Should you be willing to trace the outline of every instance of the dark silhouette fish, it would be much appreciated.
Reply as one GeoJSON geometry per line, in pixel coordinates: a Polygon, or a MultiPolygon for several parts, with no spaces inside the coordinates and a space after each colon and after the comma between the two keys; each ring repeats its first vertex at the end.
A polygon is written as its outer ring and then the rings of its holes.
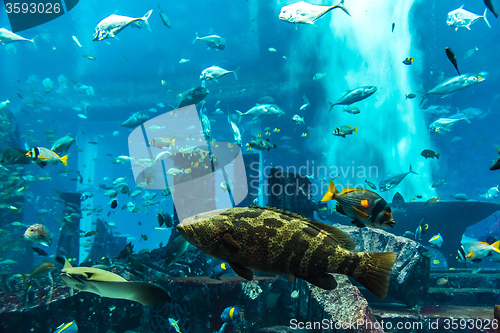
{"type": "Polygon", "coordinates": [[[498,15],[493,7],[492,1],[490,0],[483,0],[487,8],[493,13],[496,18],[498,18],[498,15]]]}
{"type": "Polygon", "coordinates": [[[209,91],[209,90],[201,86],[199,87],[192,88],[188,90],[181,94],[181,98],[177,108],[179,108],[190,105],[199,103],[208,95],[209,91]]]}
{"type": "Polygon", "coordinates": [[[451,63],[453,64],[456,69],[458,74],[461,75],[458,68],[457,61],[456,57],[454,53],[451,49],[447,47],[446,50],[446,54],[451,63]]]}

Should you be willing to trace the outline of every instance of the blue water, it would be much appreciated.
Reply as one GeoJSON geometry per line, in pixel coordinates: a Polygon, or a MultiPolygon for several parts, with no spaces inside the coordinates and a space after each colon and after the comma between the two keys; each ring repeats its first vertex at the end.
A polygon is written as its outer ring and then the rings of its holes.
{"type": "MultiPolygon", "coordinates": [[[[17,43],[1,47],[0,101],[10,99],[9,109],[15,114],[20,127],[21,145],[50,147],[45,130],[56,130],[56,138],[70,133],[78,142],[70,150],[67,167],[74,171],[60,176],[61,165],[50,165],[43,170],[34,164],[26,167],[28,173],[38,176],[51,176],[53,181],[31,185],[31,199],[26,206],[24,224],[41,219],[57,234],[58,225],[54,218],[61,215],[54,204],[55,190],[72,192],[95,188],[100,184],[110,185],[114,178],[125,177],[133,192],[134,185],[130,164],[111,164],[114,157],[128,154],[129,129],[117,126],[136,111],[147,111],[151,118],[169,111],[168,104],[177,105],[176,95],[200,84],[199,75],[203,69],[215,65],[231,70],[241,66],[237,82],[232,75],[221,78],[218,83],[206,83],[210,91],[205,107],[212,122],[212,138],[218,141],[233,141],[225,115],[248,110],[264,96],[272,96],[286,115],[255,122],[245,120],[239,123],[244,145],[258,134],[265,136],[265,129],[279,128],[280,132],[268,136],[279,148],[262,153],[263,166],[312,166],[303,173],[317,177],[333,177],[337,174],[315,175],[319,166],[348,170],[338,181],[341,186],[363,184],[366,177],[377,184],[387,175],[406,172],[411,164],[420,175],[410,175],[395,189],[383,194],[388,201],[399,190],[407,200],[420,194],[425,199],[437,196],[447,199],[460,191],[476,200],[490,188],[499,185],[499,173],[489,171],[491,160],[495,158],[499,117],[497,111],[499,78],[498,57],[499,21],[488,11],[489,29],[481,18],[469,30],[462,28],[457,31],[445,25],[447,13],[461,5],[453,1],[345,1],[352,17],[336,9],[317,21],[315,26],[291,24],[277,20],[280,8],[291,1],[203,1],[164,2],[159,3],[174,27],[168,30],[159,19],[156,1],[83,1],[67,14],[51,22],[19,33],[23,37],[36,39],[37,50],[29,43],[17,43]],[[430,105],[447,106],[450,115],[467,108],[477,108],[488,115],[459,123],[449,133],[429,135],[428,126],[434,119],[419,108],[420,92],[429,90],[443,80],[457,74],[444,53],[447,46],[455,52],[461,73],[487,72],[485,82],[442,99],[438,96],[428,96],[430,105]],[[127,27],[116,38],[98,42],[91,41],[96,24],[105,17],[113,13],[141,18],[151,8],[153,12],[149,22],[152,31],[127,27]],[[375,85],[379,89],[373,96],[356,104],[362,110],[360,115],[349,115],[338,105],[329,113],[327,100],[333,102],[346,91],[364,85],[375,85]],[[200,41],[192,44],[196,31],[201,36],[217,34],[227,39],[227,51],[210,50],[200,41]],[[333,129],[341,125],[358,126],[359,132],[345,138],[332,136],[333,129]],[[440,160],[425,160],[419,153],[424,149],[432,149],[441,154],[440,160]],[[94,96],[75,90],[71,79],[94,88],[94,96]],[[47,77],[54,81],[54,91],[46,94],[40,82],[47,77]],[[375,166],[373,174],[351,175],[353,167],[368,169],[375,166]],[[56,93],[60,74],[68,80],[68,89],[56,93]],[[429,188],[434,180],[447,178],[448,184],[436,190],[429,188]],[[299,111],[304,93],[312,105],[305,111],[299,111]],[[305,118],[305,125],[295,125],[291,119],[296,113],[305,118]],[[46,217],[36,216],[38,210],[52,208],[53,212],[46,217]],[[31,107],[25,104],[38,99],[45,101],[46,105],[31,107]],[[414,57],[414,64],[408,67],[401,62],[408,56],[414,57]],[[84,184],[75,183],[76,169],[83,175],[84,184]],[[465,60],[464,53],[475,47],[479,50],[465,60]],[[311,80],[316,73],[327,73],[322,80],[311,80]],[[411,101],[404,98],[410,91],[419,95],[411,101]],[[217,100],[224,115],[214,114],[217,100]],[[73,110],[86,104],[90,105],[87,112],[73,110]],[[27,82],[32,75],[38,78],[38,83],[27,82]],[[181,58],[190,59],[187,64],[178,64],[181,58]],[[71,36],[76,36],[83,47],[78,46],[71,36]],[[83,55],[92,55],[96,60],[88,60],[83,55]],[[78,113],[86,114],[87,119],[78,118],[78,113]]],[[[80,229],[90,231],[96,216],[115,224],[116,230],[134,242],[136,251],[154,248],[168,240],[170,230],[157,230],[156,212],[161,208],[173,214],[170,196],[146,212],[132,213],[119,209],[129,201],[140,203],[140,197],[134,199],[118,194],[119,207],[108,217],[110,200],[100,190],[93,190],[95,196],[83,203],[104,208],[103,213],[84,216],[80,229]],[[139,241],[141,233],[149,236],[147,241],[139,241]]],[[[490,231],[493,218],[469,231],[476,238],[490,231]]],[[[484,11],[483,2],[467,3],[464,8],[479,15],[484,11]]],[[[9,28],[6,14],[2,10],[0,17],[3,26],[9,28]]],[[[314,199],[320,200],[322,193],[315,193],[314,199]]]]}

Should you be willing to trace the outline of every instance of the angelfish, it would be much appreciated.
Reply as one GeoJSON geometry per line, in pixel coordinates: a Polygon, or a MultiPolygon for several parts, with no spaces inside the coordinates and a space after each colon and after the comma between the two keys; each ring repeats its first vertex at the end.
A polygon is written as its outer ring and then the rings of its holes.
{"type": "Polygon", "coordinates": [[[82,291],[94,293],[100,296],[118,299],[124,299],[138,302],[143,305],[147,305],[170,300],[168,293],[162,288],[154,284],[142,282],[130,282],[118,275],[102,269],[90,267],[73,267],[67,259],[59,256],[55,259],[64,266],[61,272],[61,279],[70,287],[82,291]]]}
{"type": "Polygon", "coordinates": [[[457,71],[458,74],[461,75],[458,68],[457,61],[456,57],[453,51],[448,47],[446,49],[446,54],[451,63],[452,63],[457,71]]]}

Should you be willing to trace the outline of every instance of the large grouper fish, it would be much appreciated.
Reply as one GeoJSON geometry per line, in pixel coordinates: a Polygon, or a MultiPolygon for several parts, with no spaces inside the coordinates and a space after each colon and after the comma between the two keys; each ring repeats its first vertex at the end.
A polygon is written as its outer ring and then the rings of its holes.
{"type": "Polygon", "coordinates": [[[381,299],[387,294],[391,271],[398,254],[391,252],[382,253],[354,252],[354,244],[351,238],[339,229],[320,222],[308,220],[298,215],[267,207],[249,206],[251,207],[215,210],[193,216],[183,220],[177,227],[182,236],[205,253],[229,263],[232,269],[240,276],[248,280],[253,280],[253,270],[277,274],[291,274],[321,288],[329,290],[334,289],[337,285],[332,273],[344,274],[352,277],[381,299]]]}

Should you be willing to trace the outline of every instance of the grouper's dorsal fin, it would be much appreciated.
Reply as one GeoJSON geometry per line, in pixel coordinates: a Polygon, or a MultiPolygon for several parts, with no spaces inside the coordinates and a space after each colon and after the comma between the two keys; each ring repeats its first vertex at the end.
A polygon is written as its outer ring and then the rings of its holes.
{"type": "Polygon", "coordinates": [[[352,251],[356,248],[354,242],[348,234],[337,228],[333,226],[323,223],[316,221],[307,220],[308,223],[316,228],[324,231],[329,234],[330,237],[341,247],[347,250],[352,251]]]}
{"type": "Polygon", "coordinates": [[[249,206],[249,208],[260,209],[275,212],[301,221],[306,224],[308,224],[314,228],[325,231],[339,246],[347,250],[352,251],[355,249],[355,245],[353,241],[350,236],[339,229],[335,227],[331,226],[327,224],[307,219],[300,215],[282,210],[277,208],[271,207],[249,206]]]}
{"type": "Polygon", "coordinates": [[[249,208],[261,209],[263,210],[270,211],[285,215],[295,219],[299,219],[305,221],[309,221],[302,216],[298,214],[283,210],[278,208],[266,206],[267,207],[255,206],[249,206],[249,208]]]}

